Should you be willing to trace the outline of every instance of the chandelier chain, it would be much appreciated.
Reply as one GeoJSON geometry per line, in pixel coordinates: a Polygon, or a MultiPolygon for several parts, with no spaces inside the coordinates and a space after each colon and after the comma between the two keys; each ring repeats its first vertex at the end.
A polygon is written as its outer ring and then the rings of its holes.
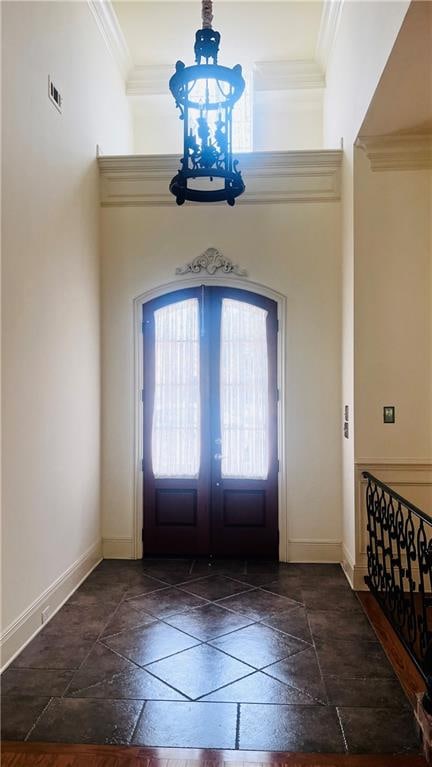
{"type": "Polygon", "coordinates": [[[202,23],[204,28],[212,29],[212,22],[213,18],[212,5],[213,5],[212,0],[202,0],[202,23]]]}

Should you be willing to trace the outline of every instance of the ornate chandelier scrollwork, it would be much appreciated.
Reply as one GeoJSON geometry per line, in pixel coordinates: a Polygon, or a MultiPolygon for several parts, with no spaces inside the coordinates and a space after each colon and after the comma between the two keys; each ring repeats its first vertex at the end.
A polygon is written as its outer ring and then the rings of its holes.
{"type": "Polygon", "coordinates": [[[244,192],[245,186],[236,160],[232,155],[232,115],[234,106],[243,93],[245,85],[240,64],[230,68],[219,65],[217,61],[221,34],[212,29],[212,0],[202,0],[202,28],[196,32],[194,49],[196,64],[188,67],[181,61],[177,61],[175,74],[171,77],[169,85],[184,125],[184,143],[181,167],[170,183],[170,191],[176,198],[177,205],[181,205],[187,200],[198,202],[217,202],[224,201],[233,206],[237,197],[244,192]]]}

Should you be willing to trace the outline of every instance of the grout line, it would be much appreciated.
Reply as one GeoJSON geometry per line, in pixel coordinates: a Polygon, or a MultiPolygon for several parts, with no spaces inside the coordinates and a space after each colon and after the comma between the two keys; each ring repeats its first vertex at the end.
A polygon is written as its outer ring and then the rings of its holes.
{"type": "Polygon", "coordinates": [[[111,634],[103,634],[100,640],[110,639],[114,637],[118,636],[126,631],[132,631],[139,628],[143,628],[147,626],[151,626],[152,624],[157,622],[157,619],[153,616],[149,614],[145,617],[151,618],[151,620],[144,623],[139,623],[135,626],[131,627],[126,627],[118,631],[116,631],[111,634]]]}
{"type": "MultiPolygon", "coordinates": [[[[73,691],[71,695],[65,696],[69,699],[79,698],[80,697],[79,693],[81,693],[86,690],[90,690],[93,688],[98,687],[106,683],[107,679],[103,679],[92,684],[81,687],[73,691]]],[[[110,676],[109,681],[116,679],[123,673],[128,669],[122,669],[121,671],[115,672],[110,676]]],[[[98,698],[96,695],[96,698],[91,698],[91,696],[83,696],[86,698],[93,699],[108,700],[111,698],[98,698]]],[[[66,693],[63,693],[64,698],[66,693]]]]}
{"type": "Polygon", "coordinates": [[[345,750],[348,754],[349,748],[348,750],[348,745],[345,733],[340,715],[339,709],[336,705],[335,709],[341,731],[342,736],[344,744],[345,750]]]}
{"type": "Polygon", "coordinates": [[[238,703],[237,706],[236,730],[235,743],[235,749],[237,750],[239,749],[240,733],[240,720],[241,712],[240,703],[238,703]]]}
{"type": "Polygon", "coordinates": [[[105,629],[109,623],[116,613],[120,606],[125,600],[125,592],[119,602],[117,606],[113,612],[104,624],[103,627],[96,638],[89,651],[81,663],[76,670],[63,693],[62,697],[66,697],[75,676],[79,671],[87,660],[93,650],[99,641],[105,629]]]}
{"type": "Polygon", "coordinates": [[[155,679],[163,683],[163,684],[182,696],[184,698],[187,700],[177,700],[173,702],[194,702],[195,699],[190,697],[184,692],[178,689],[160,677],[159,677],[152,671],[147,668],[142,667],[142,669],[155,679]]]}
{"type": "Polygon", "coordinates": [[[227,688],[240,681],[243,681],[248,678],[260,672],[256,669],[253,669],[250,673],[246,674],[223,685],[200,696],[193,701],[197,702],[201,702],[220,703],[220,702],[227,703],[235,703],[235,701],[207,701],[203,699],[219,691],[227,688]]]}
{"type": "MultiPolygon", "coordinates": [[[[299,692],[307,697],[316,704],[322,707],[322,706],[326,705],[325,703],[312,695],[308,692],[292,683],[285,682],[279,678],[273,676],[266,670],[272,667],[268,666],[261,670],[261,672],[273,680],[296,692],[299,692]]],[[[311,704],[285,704],[260,704],[263,705],[296,705],[300,706],[303,705],[307,706],[311,704]]]]}
{"type": "MultiPolygon", "coordinates": [[[[7,671],[11,670],[12,671],[40,671],[38,670],[47,671],[54,671],[62,673],[63,672],[76,672],[78,667],[72,668],[61,668],[55,667],[57,668],[47,667],[23,667],[11,666],[2,673],[1,678],[3,678],[7,671]]],[[[15,694],[14,692],[10,694],[15,694]]]]}
{"type": "MultiPolygon", "coordinates": [[[[119,651],[112,648],[108,645],[102,640],[99,640],[99,644],[106,648],[106,649],[134,666],[139,669],[147,671],[147,666],[152,664],[175,656],[188,649],[192,649],[192,647],[177,651],[168,655],[153,661],[149,661],[147,664],[143,665],[138,664],[137,662],[127,656],[121,654],[119,651]]],[[[198,646],[198,641],[196,645],[192,646],[198,646]]]]}
{"type": "Polygon", "coordinates": [[[315,637],[312,631],[309,618],[309,614],[307,608],[305,607],[306,614],[306,618],[309,628],[312,639],[313,645],[312,644],[315,654],[316,660],[320,675],[322,685],[326,700],[324,704],[329,705],[329,698],[326,685],[324,675],[321,666],[316,646],[315,637]]]}
{"type": "MultiPolygon", "coordinates": [[[[141,593],[128,597],[126,596],[129,591],[126,591],[124,599],[121,603],[126,602],[128,603],[136,599],[139,599],[143,597],[150,596],[163,590],[165,590],[172,587],[170,585],[161,582],[161,586],[150,591],[145,591],[141,593]]],[[[134,609],[139,609],[138,607],[134,609]]]]}
{"type": "Polygon", "coordinates": [[[24,742],[28,740],[31,734],[40,720],[43,715],[50,705],[54,699],[55,696],[50,696],[50,698],[48,702],[44,707],[40,713],[36,718],[34,722],[27,733],[24,739],[24,742]]]}
{"type": "Polygon", "coordinates": [[[136,723],[132,733],[128,742],[129,746],[132,743],[137,729],[143,714],[145,708],[148,700],[144,700],[143,705],[138,715],[136,723]]]}

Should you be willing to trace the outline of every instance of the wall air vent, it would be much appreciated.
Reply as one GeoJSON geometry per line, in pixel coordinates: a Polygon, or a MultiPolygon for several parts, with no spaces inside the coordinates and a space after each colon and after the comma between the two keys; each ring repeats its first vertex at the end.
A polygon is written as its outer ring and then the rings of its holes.
{"type": "Polygon", "coordinates": [[[61,114],[62,111],[62,96],[56,85],[52,81],[50,76],[48,76],[48,94],[51,101],[61,114]]]}

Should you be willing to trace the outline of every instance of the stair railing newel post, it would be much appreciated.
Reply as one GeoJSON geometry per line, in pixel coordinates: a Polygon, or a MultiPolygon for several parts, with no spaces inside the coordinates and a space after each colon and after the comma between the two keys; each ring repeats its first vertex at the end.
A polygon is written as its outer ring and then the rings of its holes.
{"type": "Polygon", "coordinates": [[[170,183],[170,191],[175,197],[178,205],[182,205],[187,200],[198,202],[226,202],[232,207],[237,197],[243,193],[245,188],[241,173],[238,169],[238,159],[233,159],[232,136],[232,122],[233,108],[244,92],[245,84],[240,64],[231,68],[218,64],[220,33],[212,28],[213,13],[211,0],[202,0],[202,28],[196,32],[194,49],[195,55],[195,64],[187,67],[182,61],[177,61],[176,70],[169,82],[169,87],[180,112],[180,118],[183,122],[183,155],[180,162],[180,168],[170,183]]]}

